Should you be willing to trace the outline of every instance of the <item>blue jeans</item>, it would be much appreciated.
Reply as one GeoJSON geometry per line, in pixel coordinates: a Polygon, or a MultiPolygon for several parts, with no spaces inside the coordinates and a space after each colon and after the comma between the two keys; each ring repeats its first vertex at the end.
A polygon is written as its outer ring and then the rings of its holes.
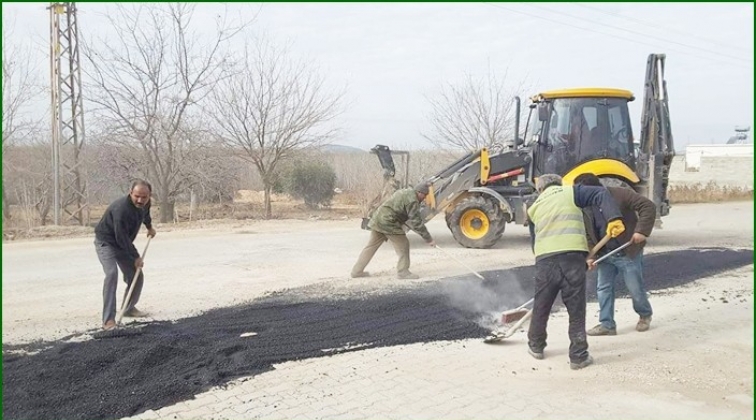
{"type": "Polygon", "coordinates": [[[615,280],[618,274],[622,272],[627,289],[631,296],[635,312],[642,317],[649,317],[653,314],[643,282],[643,251],[641,250],[634,258],[623,255],[613,255],[598,265],[597,295],[600,308],[599,320],[602,326],[609,329],[616,329],[616,324],[614,320],[615,280]]]}

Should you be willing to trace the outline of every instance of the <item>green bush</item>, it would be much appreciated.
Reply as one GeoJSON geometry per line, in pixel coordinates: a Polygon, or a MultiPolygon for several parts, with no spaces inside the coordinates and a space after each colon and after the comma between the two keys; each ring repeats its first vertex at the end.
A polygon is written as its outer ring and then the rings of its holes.
{"type": "Polygon", "coordinates": [[[317,208],[321,206],[329,206],[333,197],[337,177],[333,168],[328,164],[324,162],[312,161],[305,161],[291,167],[287,172],[285,176],[285,192],[295,199],[303,199],[307,208],[317,208]]]}
{"type": "Polygon", "coordinates": [[[280,173],[276,173],[272,175],[273,179],[272,192],[277,194],[281,194],[286,193],[285,181],[283,176],[280,173]]]}

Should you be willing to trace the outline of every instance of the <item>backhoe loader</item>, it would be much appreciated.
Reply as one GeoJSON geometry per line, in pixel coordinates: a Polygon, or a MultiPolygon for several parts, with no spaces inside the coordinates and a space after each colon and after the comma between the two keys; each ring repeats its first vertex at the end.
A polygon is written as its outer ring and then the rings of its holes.
{"type": "MultiPolygon", "coordinates": [[[[526,140],[515,135],[502,153],[490,154],[486,148],[469,153],[426,180],[430,185],[430,191],[421,207],[423,218],[427,221],[444,211],[447,224],[457,242],[468,248],[490,248],[500,239],[507,223],[527,224],[526,207],[537,198],[534,181],[540,174],[553,173],[561,174],[566,185],[570,185],[580,173],[591,172],[599,176],[606,185],[618,185],[631,188],[652,200],[657,205],[657,224],[661,224],[660,217],[668,215],[670,207],[667,195],[669,172],[674,152],[674,146],[669,117],[666,83],[664,76],[665,54],[650,54],[647,61],[640,139],[635,143],[627,105],[636,98],[630,91],[611,88],[583,88],[546,91],[531,97],[530,109],[524,129],[526,140]]],[[[384,170],[394,169],[389,147],[380,145],[372,150],[378,155],[384,170]]],[[[520,133],[520,98],[515,98],[516,115],[514,133],[520,133]]]]}

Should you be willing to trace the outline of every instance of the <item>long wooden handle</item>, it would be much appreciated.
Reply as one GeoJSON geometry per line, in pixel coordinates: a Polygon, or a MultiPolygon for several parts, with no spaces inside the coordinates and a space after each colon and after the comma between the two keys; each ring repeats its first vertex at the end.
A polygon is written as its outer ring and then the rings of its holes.
{"type": "Polygon", "coordinates": [[[529,320],[532,316],[532,310],[528,310],[526,314],[518,321],[515,324],[505,331],[502,338],[507,338],[511,336],[521,328],[523,324],[529,320]]]}
{"type": "MultiPolygon", "coordinates": [[[[132,295],[138,278],[142,271],[142,267],[138,267],[136,271],[128,290],[127,294],[124,299],[120,310],[117,316],[116,320],[116,324],[120,324],[121,320],[124,315],[127,305],[132,295]]],[[[140,258],[144,259],[146,255],[152,237],[148,237],[148,239],[143,252],[140,258]]]]}
{"type": "Polygon", "coordinates": [[[607,244],[610,239],[611,241],[611,236],[612,235],[608,234],[607,235],[603,237],[601,241],[598,242],[590,252],[587,259],[592,259],[598,252],[601,248],[607,244]]]}
{"type": "Polygon", "coordinates": [[[449,253],[447,252],[442,248],[441,248],[437,245],[435,245],[435,247],[443,252],[449,257],[451,258],[464,267],[476,276],[482,280],[486,280],[483,276],[449,253]]]}

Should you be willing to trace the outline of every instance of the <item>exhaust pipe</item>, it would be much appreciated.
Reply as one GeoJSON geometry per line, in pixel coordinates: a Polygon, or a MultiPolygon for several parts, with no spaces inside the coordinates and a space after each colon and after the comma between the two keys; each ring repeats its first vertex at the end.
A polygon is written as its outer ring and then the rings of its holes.
{"type": "Polygon", "coordinates": [[[514,133],[514,137],[510,145],[510,149],[516,149],[518,144],[519,136],[520,121],[521,107],[521,101],[519,96],[515,96],[515,110],[514,133]]]}

